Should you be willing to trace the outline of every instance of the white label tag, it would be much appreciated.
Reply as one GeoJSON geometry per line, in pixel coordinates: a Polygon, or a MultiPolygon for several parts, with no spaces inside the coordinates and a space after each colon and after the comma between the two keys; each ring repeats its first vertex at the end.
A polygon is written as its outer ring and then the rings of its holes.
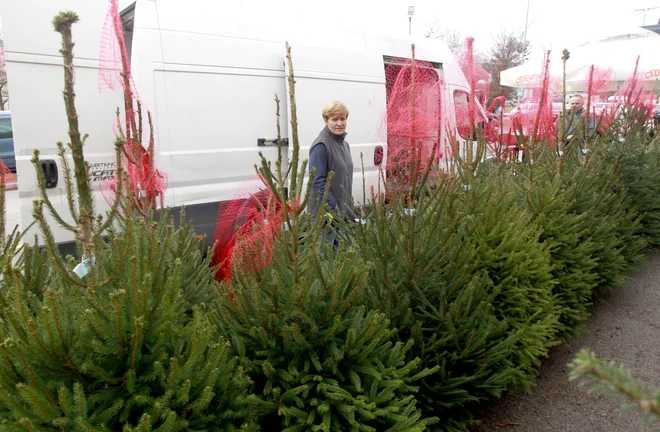
{"type": "Polygon", "coordinates": [[[95,264],[96,261],[94,256],[93,255],[91,265],[88,258],[84,258],[73,270],[73,271],[78,277],[82,279],[85,276],[91,271],[91,266],[95,264]]]}
{"type": "Polygon", "coordinates": [[[404,214],[408,216],[413,216],[415,214],[416,210],[415,208],[404,208],[404,214]]]}

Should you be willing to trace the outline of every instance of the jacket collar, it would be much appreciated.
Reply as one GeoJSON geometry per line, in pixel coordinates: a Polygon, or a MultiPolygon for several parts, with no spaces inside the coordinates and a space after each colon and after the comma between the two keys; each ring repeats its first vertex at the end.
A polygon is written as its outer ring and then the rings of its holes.
{"type": "Polygon", "coordinates": [[[335,139],[338,143],[342,143],[347,134],[347,132],[342,133],[344,134],[339,135],[332,132],[327,125],[324,127],[324,131],[335,139]]]}

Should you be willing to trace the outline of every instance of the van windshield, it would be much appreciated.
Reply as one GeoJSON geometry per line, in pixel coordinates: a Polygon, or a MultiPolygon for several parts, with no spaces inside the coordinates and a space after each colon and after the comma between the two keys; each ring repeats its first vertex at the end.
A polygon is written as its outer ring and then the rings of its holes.
{"type": "Polygon", "coordinates": [[[3,139],[12,138],[13,135],[12,132],[11,120],[8,118],[0,118],[0,139],[3,139]]]}
{"type": "Polygon", "coordinates": [[[134,2],[130,5],[120,12],[121,17],[124,31],[124,37],[128,58],[130,62],[131,57],[132,47],[132,42],[134,26],[135,12],[135,7],[136,3],[134,2]]]}

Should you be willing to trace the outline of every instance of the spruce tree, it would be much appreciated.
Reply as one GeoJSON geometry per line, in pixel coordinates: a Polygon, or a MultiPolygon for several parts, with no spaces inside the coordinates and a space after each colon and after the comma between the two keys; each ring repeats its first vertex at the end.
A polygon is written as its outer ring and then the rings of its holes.
{"type": "Polygon", "coordinates": [[[495,166],[493,174],[473,175],[471,166],[467,164],[465,178],[438,173],[433,174],[433,184],[422,182],[414,209],[410,210],[408,197],[390,193],[388,202],[373,202],[366,226],[358,226],[353,232],[355,243],[372,266],[364,299],[370,307],[384,312],[399,330],[399,336],[404,340],[412,336],[416,343],[411,354],[422,358],[426,366],[440,366],[440,372],[426,379],[420,391],[420,399],[426,412],[441,417],[436,430],[464,431],[471,422],[468,408],[479,401],[500,396],[504,390],[517,387],[528,388],[532,386],[539,360],[555,342],[558,312],[553,298],[550,257],[546,246],[539,242],[540,230],[530,222],[530,215],[518,202],[511,182],[495,166]]]}
{"type": "Polygon", "coordinates": [[[522,339],[512,357],[514,363],[524,375],[523,379],[512,384],[529,389],[533,385],[540,359],[546,355],[549,347],[556,344],[558,313],[557,304],[551,293],[556,282],[552,276],[552,259],[547,245],[540,242],[541,230],[533,222],[530,212],[520,205],[513,190],[510,173],[498,170],[476,182],[474,190],[466,190],[462,214],[473,221],[469,236],[477,250],[477,259],[472,263],[471,272],[486,270],[498,293],[494,305],[497,316],[508,322],[511,328],[522,333],[522,339]]]}
{"type": "Polygon", "coordinates": [[[625,366],[611,361],[607,362],[600,359],[591,351],[584,349],[579,352],[571,364],[570,380],[574,380],[586,378],[582,383],[590,382],[594,390],[618,399],[622,401],[622,408],[635,410],[643,414],[640,424],[640,430],[652,430],[660,425],[660,389],[647,386],[636,381],[625,366]]]}
{"type": "MultiPolygon", "coordinates": [[[[274,219],[287,228],[279,231],[272,261],[263,269],[234,267],[231,280],[220,297],[214,315],[217,327],[231,342],[254,384],[252,390],[260,399],[256,412],[264,430],[315,431],[422,431],[438,419],[423,415],[417,404],[416,395],[418,387],[435,369],[422,368],[420,359],[409,355],[413,341],[399,341],[386,316],[380,312],[364,308],[362,298],[369,265],[343,242],[335,248],[325,240],[324,230],[331,222],[321,214],[313,225],[308,215],[302,214],[311,183],[304,189],[305,162],[299,164],[299,139],[294,131],[292,144],[294,149],[288,171],[283,170],[281,149],[274,166],[263,158],[257,172],[268,185],[276,204],[264,207],[279,209],[280,215],[274,219]]],[[[296,131],[295,79],[290,49],[287,45],[292,130],[296,131]]]]}
{"type": "Polygon", "coordinates": [[[209,322],[205,305],[197,302],[214,296],[215,285],[207,263],[202,260],[201,244],[189,226],[176,228],[167,213],[156,222],[154,213],[136,216],[132,191],[121,186],[127,180],[120,160],[125,143],[119,138],[116,144],[117,168],[119,179],[116,201],[105,217],[95,214],[88,168],[83,152],[84,137],[80,134],[73,87],[73,46],[71,28],[78,18],[74,12],[63,12],[54,19],[55,29],[62,34],[65,81],[64,99],[69,126],[69,149],[73,156],[73,168],[69,166],[64,145],[59,145],[72,225],[56,212],[46,193],[37,151],[33,159],[43,198],[34,203],[34,213],[45,247],[23,248],[21,268],[4,265],[0,285],[0,422],[3,430],[31,431],[48,430],[98,430],[117,431],[214,430],[219,431],[257,428],[252,422],[247,388],[250,384],[227,343],[217,336],[209,322]],[[45,210],[60,224],[74,233],[81,263],[71,256],[65,259],[60,256],[45,216],[45,210]]]}
{"type": "Polygon", "coordinates": [[[507,323],[497,318],[493,304],[498,293],[485,271],[472,272],[470,268],[477,257],[475,247],[468,240],[469,222],[459,216],[460,201],[451,181],[437,182],[437,189],[425,199],[420,199],[413,212],[406,211],[407,200],[392,200],[386,205],[382,202],[373,204],[365,226],[356,227],[355,241],[361,253],[372,266],[369,270],[365,296],[361,298],[368,306],[385,314],[398,329],[400,340],[411,338],[416,342],[410,355],[419,356],[427,367],[439,367],[439,372],[426,378],[420,389],[419,399],[426,413],[440,416],[440,421],[433,430],[463,431],[470,422],[466,407],[482,398],[498,396],[507,386],[521,378],[521,374],[509,359],[521,337],[510,329],[507,323]]]}
{"type": "Polygon", "coordinates": [[[612,164],[605,155],[610,143],[603,140],[594,142],[582,164],[568,164],[562,174],[565,182],[572,186],[566,190],[571,203],[570,212],[579,215],[583,215],[582,224],[585,230],[585,237],[595,245],[594,256],[597,263],[596,269],[597,281],[596,293],[609,291],[619,288],[625,282],[627,273],[641,261],[647,242],[642,232],[641,217],[634,205],[626,187],[621,179],[619,168],[616,164],[612,164]]]}
{"type": "MultiPolygon", "coordinates": [[[[623,212],[614,213],[628,217],[621,222],[630,226],[619,228],[619,233],[628,242],[619,248],[621,256],[629,266],[639,260],[645,239],[654,246],[658,243],[658,231],[660,192],[658,184],[658,138],[652,134],[649,125],[639,119],[648,117],[647,107],[627,103],[622,107],[611,128],[604,131],[604,144],[597,155],[600,170],[604,171],[603,166],[607,166],[619,182],[610,180],[611,189],[620,195],[618,199],[619,205],[626,204],[635,211],[623,212]]],[[[581,384],[591,383],[593,390],[621,400],[622,408],[636,410],[643,414],[640,424],[642,430],[654,429],[660,425],[660,389],[650,387],[637,382],[625,365],[599,359],[596,354],[585,348],[579,352],[571,363],[570,380],[582,380],[581,384]]]]}
{"type": "Polygon", "coordinates": [[[602,146],[601,156],[607,164],[616,167],[619,176],[626,188],[634,206],[640,214],[643,233],[651,244],[657,245],[660,241],[660,203],[657,199],[660,195],[660,173],[658,169],[660,162],[660,141],[657,134],[657,127],[655,131],[648,123],[636,121],[648,117],[648,108],[644,106],[635,106],[630,104],[623,106],[612,127],[607,130],[604,138],[607,144],[602,146]],[[626,132],[624,136],[617,136],[615,126],[626,132]]]}
{"type": "Polygon", "coordinates": [[[565,165],[566,161],[558,161],[557,155],[549,145],[544,155],[550,157],[542,157],[533,165],[519,164],[514,167],[515,182],[520,202],[531,215],[533,223],[540,228],[539,241],[547,246],[551,259],[551,272],[554,282],[552,289],[553,296],[558,307],[558,339],[563,340],[578,332],[581,324],[590,314],[593,292],[597,284],[598,276],[596,272],[597,262],[595,246],[588,236],[584,221],[587,215],[571,212],[573,189],[579,186],[579,177],[562,176],[558,166],[565,165]],[[533,187],[529,188],[531,179],[533,187]]]}

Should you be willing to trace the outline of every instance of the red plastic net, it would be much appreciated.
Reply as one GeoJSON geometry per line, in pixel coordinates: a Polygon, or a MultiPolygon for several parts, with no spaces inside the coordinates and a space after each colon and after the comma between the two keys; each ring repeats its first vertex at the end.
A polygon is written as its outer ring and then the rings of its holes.
{"type": "Polygon", "coordinates": [[[490,151],[490,156],[498,160],[503,160],[513,158],[518,150],[516,137],[513,130],[510,126],[510,120],[504,116],[504,111],[506,104],[506,98],[503,96],[498,96],[491,101],[486,110],[488,116],[488,120],[485,125],[484,130],[486,141],[490,151]]]}
{"type": "Polygon", "coordinates": [[[462,49],[457,56],[457,60],[470,86],[470,96],[464,105],[457,106],[456,115],[459,135],[467,140],[482,124],[485,139],[490,151],[489,156],[498,159],[504,158],[515,149],[516,139],[510,128],[504,134],[504,108],[506,100],[503,96],[495,97],[488,104],[492,77],[483,65],[477,60],[474,50],[474,38],[468,37],[465,41],[462,49]],[[482,109],[486,112],[485,118],[482,109]]]}
{"type": "Polygon", "coordinates": [[[527,97],[521,100],[512,117],[512,126],[515,131],[523,136],[526,141],[536,143],[544,141],[554,144],[557,129],[556,125],[556,121],[561,110],[561,102],[555,102],[551,96],[550,67],[550,53],[549,51],[544,54],[542,73],[542,84],[540,88],[528,89],[531,94],[527,97]]]}
{"type": "Polygon", "coordinates": [[[613,74],[613,69],[608,67],[596,67],[592,65],[587,72],[584,80],[586,84],[585,88],[586,92],[585,99],[585,110],[589,113],[591,118],[609,123],[607,113],[605,102],[613,74]]]}
{"type": "Polygon", "coordinates": [[[456,124],[459,136],[467,140],[471,140],[475,134],[479,116],[479,110],[475,101],[480,72],[486,72],[479,69],[474,60],[474,47],[473,49],[474,38],[466,38],[462,47],[456,58],[461,69],[468,82],[470,89],[470,94],[462,97],[455,105],[456,124]]]}
{"type": "MultiPolygon", "coordinates": [[[[115,124],[115,133],[125,139],[125,148],[122,164],[128,175],[128,184],[135,198],[135,204],[140,208],[154,207],[157,202],[164,207],[164,193],[167,186],[167,175],[157,168],[155,145],[152,126],[142,127],[148,123],[148,110],[144,109],[145,116],[138,107],[145,107],[139,97],[131,75],[130,62],[125,44],[122,21],[119,12],[118,0],[109,0],[109,6],[102,32],[99,61],[99,91],[120,89],[124,92],[124,107],[125,123],[123,127],[118,123],[115,124]]],[[[111,204],[117,197],[117,176],[112,180],[103,183],[102,187],[106,200],[111,204]]]]}
{"type": "Polygon", "coordinates": [[[443,157],[442,135],[443,111],[442,107],[443,81],[434,67],[430,62],[399,58],[392,60],[386,69],[386,88],[387,106],[386,119],[380,132],[386,129],[388,146],[387,179],[395,182],[400,186],[407,184],[414,177],[429,170],[433,164],[443,157]]]}
{"type": "MultiPolygon", "coordinates": [[[[217,281],[230,281],[234,273],[248,274],[259,272],[268,266],[272,260],[275,246],[286,220],[285,210],[276,195],[272,193],[266,182],[259,175],[242,185],[231,201],[221,202],[219,206],[218,215],[214,236],[215,248],[211,266],[219,266],[216,275],[217,281]]],[[[290,202],[286,204],[291,215],[296,212],[298,204],[294,205],[290,202]]]]}
{"type": "MultiPolygon", "coordinates": [[[[642,83],[643,73],[638,70],[639,57],[634,69],[634,73],[616,93],[611,97],[601,115],[600,127],[604,129],[611,127],[614,122],[622,116],[633,116],[633,120],[635,124],[644,124],[648,122],[652,119],[656,103],[655,103],[657,95],[654,91],[645,89],[642,83]]],[[[623,136],[627,131],[622,130],[623,136]]]]}
{"type": "MultiPolygon", "coordinates": [[[[476,60],[474,52],[474,38],[469,37],[464,40],[463,47],[457,56],[457,60],[464,74],[468,81],[471,90],[481,105],[485,107],[488,100],[490,86],[492,79],[491,75],[486,70],[481,63],[476,60]]],[[[474,106],[475,114],[477,110],[474,106]]]]}
{"type": "Polygon", "coordinates": [[[599,67],[591,66],[585,76],[586,88],[586,94],[587,102],[590,101],[594,102],[600,100],[603,93],[607,92],[613,75],[613,69],[609,67],[599,67]]]}
{"type": "Polygon", "coordinates": [[[11,172],[4,162],[0,158],[0,182],[5,188],[5,190],[13,190],[17,188],[17,182],[16,175],[11,172]]]}

